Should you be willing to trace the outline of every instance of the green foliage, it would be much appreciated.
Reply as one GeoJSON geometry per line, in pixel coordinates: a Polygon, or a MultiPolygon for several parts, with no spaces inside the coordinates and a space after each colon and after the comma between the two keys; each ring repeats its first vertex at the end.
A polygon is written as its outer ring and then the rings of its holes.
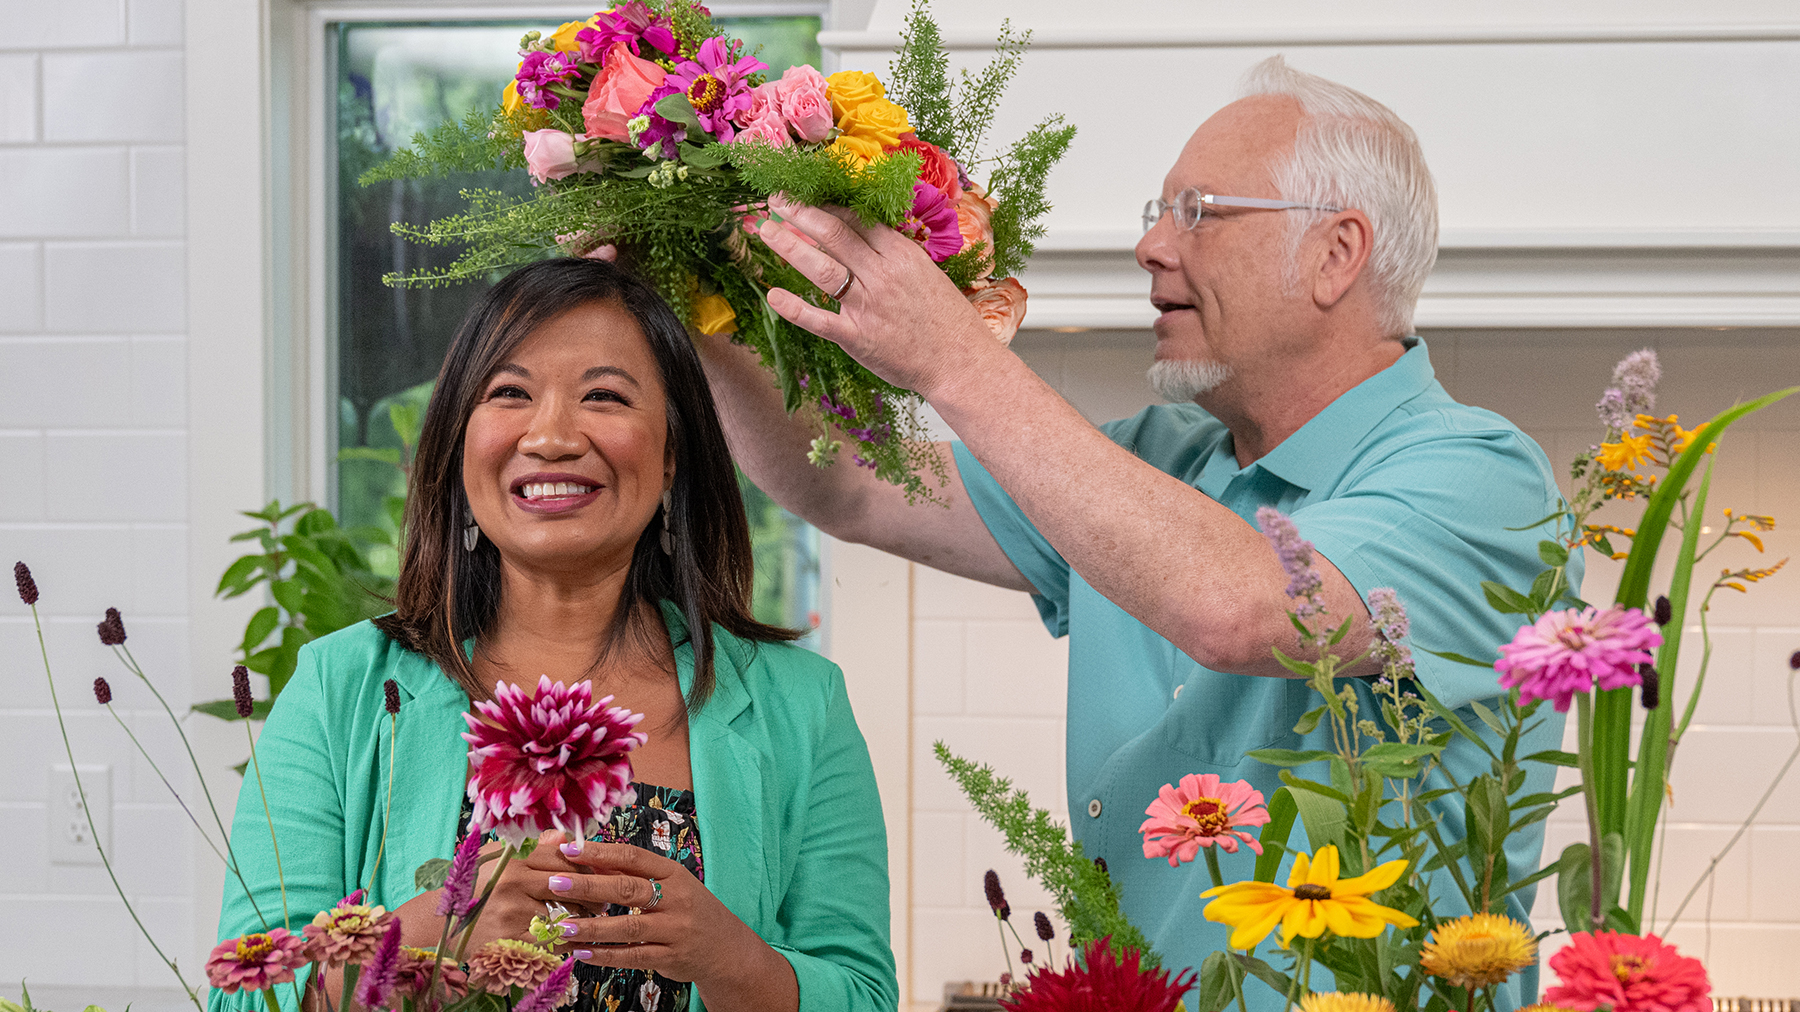
{"type": "Polygon", "coordinates": [[[743,183],[759,194],[783,193],[794,202],[813,206],[834,205],[855,210],[866,224],[898,225],[912,208],[913,185],[921,165],[917,153],[897,152],[880,157],[863,167],[843,151],[828,151],[826,157],[792,146],[779,148],[763,143],[749,142],[715,146],[736,168],[743,183]]]}
{"type": "Polygon", "coordinates": [[[525,163],[517,128],[505,117],[472,109],[461,121],[445,123],[428,132],[416,134],[410,146],[396,151],[386,160],[362,173],[358,181],[364,187],[376,182],[403,179],[444,177],[453,173],[505,169],[522,169],[525,163]]]}
{"type": "Polygon", "coordinates": [[[889,99],[906,108],[915,136],[954,155],[958,138],[948,70],[948,55],[942,44],[941,33],[929,14],[929,0],[915,0],[903,26],[900,47],[890,64],[886,91],[889,99]]]}
{"type": "Polygon", "coordinates": [[[1013,145],[999,161],[991,177],[991,194],[998,203],[992,219],[995,241],[994,276],[1004,278],[1022,270],[1035,248],[1035,241],[1044,235],[1045,227],[1039,219],[1051,209],[1045,193],[1049,171],[1067,150],[1076,132],[1074,125],[1066,125],[1059,114],[1044,120],[1013,145]]]}
{"type": "Polygon", "coordinates": [[[1025,791],[1013,789],[1010,780],[996,777],[992,768],[957,757],[940,741],[934,744],[934,754],[958,784],[977,812],[1005,836],[1007,850],[1023,858],[1027,872],[1051,894],[1065,923],[1072,929],[1076,947],[1109,935],[1115,952],[1133,948],[1143,953],[1144,966],[1159,967],[1160,959],[1141,932],[1126,919],[1118,907],[1118,892],[1107,873],[1083,855],[1080,843],[1070,840],[1067,828],[1054,821],[1046,810],[1033,807],[1025,791]]]}

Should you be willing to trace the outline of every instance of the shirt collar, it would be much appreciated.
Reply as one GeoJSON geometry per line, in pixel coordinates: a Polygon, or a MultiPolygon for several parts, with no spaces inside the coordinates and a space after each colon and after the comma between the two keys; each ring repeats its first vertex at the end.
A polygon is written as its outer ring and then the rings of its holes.
{"type": "MultiPolygon", "coordinates": [[[[1297,487],[1311,490],[1328,485],[1347,466],[1354,448],[1401,404],[1427,390],[1436,379],[1424,340],[1413,336],[1407,339],[1407,350],[1393,364],[1338,397],[1275,448],[1252,464],[1297,487]]],[[[1221,442],[1221,451],[1229,455],[1230,442],[1221,442]]]]}

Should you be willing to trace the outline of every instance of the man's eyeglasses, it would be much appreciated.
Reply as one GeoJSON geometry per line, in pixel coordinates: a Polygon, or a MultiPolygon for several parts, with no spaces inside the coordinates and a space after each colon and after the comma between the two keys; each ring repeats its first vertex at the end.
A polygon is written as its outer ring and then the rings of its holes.
{"type": "Polygon", "coordinates": [[[1205,215],[1218,213],[1207,209],[1218,207],[1240,207],[1277,210],[1304,209],[1338,212],[1343,208],[1272,199],[1224,196],[1201,193],[1196,187],[1180,191],[1173,203],[1166,203],[1158,198],[1146,202],[1142,218],[1144,231],[1148,232],[1166,212],[1172,212],[1175,224],[1182,229],[1193,229],[1205,215]]]}

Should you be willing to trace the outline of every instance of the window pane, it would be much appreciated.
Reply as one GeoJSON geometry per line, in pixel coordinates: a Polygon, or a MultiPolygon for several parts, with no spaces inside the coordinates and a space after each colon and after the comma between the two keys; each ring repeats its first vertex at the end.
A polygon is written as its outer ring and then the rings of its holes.
{"type": "MultiPolygon", "coordinates": [[[[342,524],[395,530],[394,510],[404,492],[404,472],[386,459],[403,451],[395,422],[420,417],[445,350],[468,308],[496,279],[441,288],[389,288],[380,282],[383,274],[447,266],[461,250],[414,245],[390,233],[393,221],[421,223],[463,209],[461,190],[483,186],[523,195],[531,186],[522,173],[469,173],[450,178],[357,185],[360,174],[422,131],[492,105],[516,68],[518,38],[543,22],[342,23],[334,25],[337,59],[336,104],[338,173],[332,333],[335,345],[339,446],[347,451],[337,463],[337,509],[342,524]]],[[[765,622],[808,629],[817,628],[818,534],[742,480],[758,561],[754,611],[765,622]]],[[[745,40],[776,76],[792,64],[819,64],[818,16],[718,18],[729,32],[745,40]]],[[[391,576],[398,566],[392,549],[377,549],[376,567],[391,576]]]]}

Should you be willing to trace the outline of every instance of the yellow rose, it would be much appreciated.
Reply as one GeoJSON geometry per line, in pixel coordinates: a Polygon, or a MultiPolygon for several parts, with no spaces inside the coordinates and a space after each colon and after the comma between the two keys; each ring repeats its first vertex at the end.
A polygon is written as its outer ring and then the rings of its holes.
{"type": "Polygon", "coordinates": [[[869,102],[885,99],[885,88],[874,74],[857,71],[842,71],[831,75],[827,78],[828,92],[834,119],[841,121],[848,113],[869,102]]]}
{"type": "Polygon", "coordinates": [[[842,134],[833,142],[828,150],[846,153],[855,161],[858,167],[865,166],[883,153],[881,145],[866,138],[846,134],[842,134]]]}
{"type": "Polygon", "coordinates": [[[899,143],[900,135],[912,131],[907,112],[903,107],[883,98],[878,98],[851,110],[838,120],[838,126],[844,135],[862,139],[875,145],[876,154],[899,143]]]}
{"type": "Polygon", "coordinates": [[[576,52],[580,48],[575,36],[584,28],[596,26],[598,14],[585,21],[573,21],[562,24],[550,37],[550,41],[557,52],[576,52]]]}
{"type": "Polygon", "coordinates": [[[736,321],[735,314],[727,300],[722,295],[714,294],[705,296],[695,301],[693,307],[693,325],[703,335],[713,335],[733,330],[736,321]]]}

